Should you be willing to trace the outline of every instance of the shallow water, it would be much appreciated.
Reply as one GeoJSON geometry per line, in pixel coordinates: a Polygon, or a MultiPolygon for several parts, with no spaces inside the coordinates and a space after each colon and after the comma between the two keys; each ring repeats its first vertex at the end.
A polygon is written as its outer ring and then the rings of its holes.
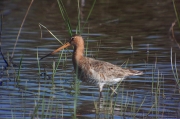
{"type": "MultiPolygon", "coordinates": [[[[144,75],[130,77],[119,84],[118,92],[117,96],[112,95],[108,87],[104,87],[103,94],[103,99],[99,100],[99,96],[98,87],[80,82],[80,86],[74,84],[79,83],[75,78],[71,61],[72,46],[69,48],[59,53],[62,57],[54,78],[53,77],[53,63],[57,64],[59,55],[58,54],[43,59],[40,63],[40,72],[37,60],[37,51],[38,57],[42,57],[62,45],[54,38],[50,34],[46,29],[43,29],[41,39],[41,31],[38,25],[40,23],[44,25],[60,39],[63,43],[68,40],[69,36],[62,18],[56,1],[50,1],[46,0],[42,1],[34,1],[23,27],[22,31],[15,50],[13,60],[14,66],[10,66],[5,69],[2,68],[6,65],[2,59],[0,61],[1,70],[0,79],[1,83],[0,90],[0,118],[29,118],[34,116],[34,118],[70,118],[74,117],[81,118],[122,118],[179,118],[180,97],[179,92],[179,87],[173,75],[171,64],[171,49],[173,54],[172,58],[174,64],[176,52],[176,65],[179,70],[179,49],[176,43],[171,40],[168,35],[170,26],[175,19],[175,15],[171,1],[145,1],[141,0],[137,1],[116,0],[112,1],[107,0],[97,1],[89,20],[82,34],[86,42],[87,56],[112,63],[117,65],[134,69],[144,71],[144,75]],[[19,78],[17,76],[20,65],[21,67],[19,78]],[[130,44],[133,38],[133,51],[130,44]],[[22,65],[19,63],[22,57],[22,65]]],[[[0,13],[4,15],[3,19],[2,40],[1,38],[2,51],[6,59],[12,52],[19,29],[26,11],[29,5],[29,1],[20,0],[15,2],[0,0],[0,13]]],[[[64,3],[70,18],[74,34],[77,24],[77,5],[76,1],[67,0],[64,3]]],[[[93,1],[84,1],[81,5],[82,15],[81,20],[82,26],[85,21],[93,1]]],[[[180,33],[175,26],[177,39],[180,33]]],[[[176,7],[180,7],[179,2],[176,7]]]]}

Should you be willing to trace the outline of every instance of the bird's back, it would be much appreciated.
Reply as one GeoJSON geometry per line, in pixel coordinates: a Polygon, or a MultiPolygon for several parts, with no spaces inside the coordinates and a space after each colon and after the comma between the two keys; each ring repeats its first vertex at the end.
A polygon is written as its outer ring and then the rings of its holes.
{"type": "Polygon", "coordinates": [[[128,76],[135,75],[141,75],[142,73],[142,72],[134,70],[128,69],[124,69],[113,64],[106,62],[98,60],[92,59],[94,58],[83,57],[83,59],[78,62],[78,75],[81,80],[87,82],[94,84],[104,83],[105,84],[114,84],[122,80],[128,76]]]}

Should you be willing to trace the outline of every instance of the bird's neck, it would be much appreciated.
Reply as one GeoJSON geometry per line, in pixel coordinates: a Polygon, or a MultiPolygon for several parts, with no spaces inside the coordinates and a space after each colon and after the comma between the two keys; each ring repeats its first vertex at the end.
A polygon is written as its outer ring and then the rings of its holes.
{"type": "Polygon", "coordinates": [[[74,46],[74,50],[72,60],[73,60],[73,64],[76,71],[77,67],[78,66],[79,66],[82,59],[83,59],[84,55],[84,46],[82,47],[78,47],[74,46]]]}

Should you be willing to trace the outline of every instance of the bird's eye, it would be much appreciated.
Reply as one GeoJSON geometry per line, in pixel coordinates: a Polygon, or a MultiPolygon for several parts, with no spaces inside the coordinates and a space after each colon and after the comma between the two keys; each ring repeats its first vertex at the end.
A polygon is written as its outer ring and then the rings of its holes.
{"type": "Polygon", "coordinates": [[[75,40],[74,39],[74,37],[71,37],[71,41],[75,40]]]}

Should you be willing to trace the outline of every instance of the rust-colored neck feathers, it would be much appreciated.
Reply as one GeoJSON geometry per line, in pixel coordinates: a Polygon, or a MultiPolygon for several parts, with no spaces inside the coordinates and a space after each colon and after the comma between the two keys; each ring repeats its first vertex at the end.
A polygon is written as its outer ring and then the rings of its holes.
{"type": "Polygon", "coordinates": [[[80,65],[80,63],[84,56],[84,41],[82,37],[80,36],[75,36],[73,41],[71,43],[74,47],[73,57],[72,58],[75,70],[77,67],[75,66],[80,65]]]}

